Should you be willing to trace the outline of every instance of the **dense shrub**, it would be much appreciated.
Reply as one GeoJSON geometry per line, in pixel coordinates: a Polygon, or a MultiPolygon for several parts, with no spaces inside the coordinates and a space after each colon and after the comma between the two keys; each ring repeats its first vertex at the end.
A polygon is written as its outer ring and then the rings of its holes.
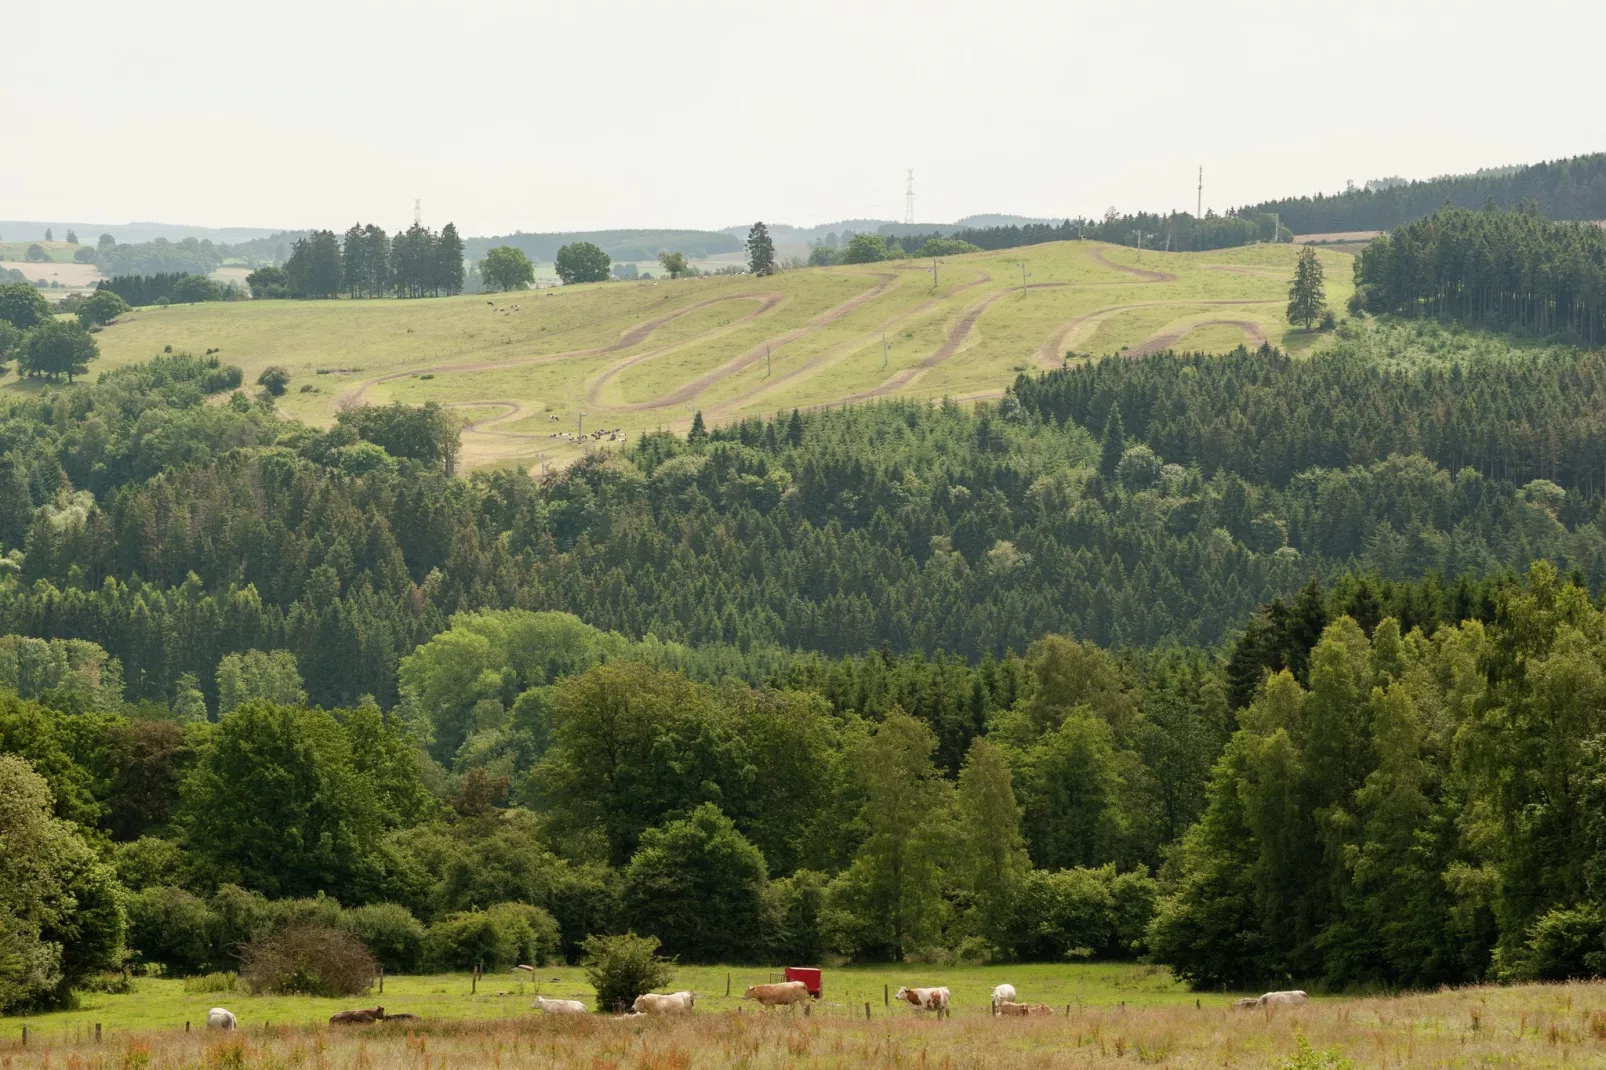
{"type": "Polygon", "coordinates": [[[629,1007],[639,995],[669,984],[673,976],[673,962],[657,957],[658,939],[627,933],[614,936],[592,936],[583,943],[585,972],[596,993],[596,1010],[600,1012],[621,1011],[629,1007]]]}
{"type": "Polygon", "coordinates": [[[1154,912],[1157,884],[1143,872],[1117,873],[1113,864],[1095,868],[1075,868],[1056,871],[1037,870],[1025,875],[1016,891],[1010,935],[1011,948],[1021,960],[1062,961],[1069,957],[1127,957],[1134,953],[1154,912]]]}
{"type": "Polygon", "coordinates": [[[366,992],[375,979],[377,968],[374,958],[355,936],[341,929],[297,924],[250,944],[243,955],[240,977],[253,994],[299,994],[329,997],[357,995],[366,992]]]}
{"type": "Polygon", "coordinates": [[[379,966],[394,972],[415,972],[421,965],[426,928],[405,907],[398,904],[386,903],[356,908],[348,913],[347,920],[352,931],[374,957],[379,966]]]}
{"type": "Polygon", "coordinates": [[[431,926],[424,940],[424,958],[430,969],[441,970],[468,970],[478,965],[487,970],[501,970],[520,964],[547,965],[558,945],[558,928],[550,914],[542,908],[520,903],[500,903],[482,911],[459,912],[442,919],[431,926]]]}
{"type": "Polygon", "coordinates": [[[215,964],[214,943],[217,928],[215,915],[201,898],[181,888],[169,886],[154,886],[134,893],[125,901],[128,920],[127,945],[143,962],[161,964],[171,974],[190,974],[204,971],[215,964]]]}
{"type": "Polygon", "coordinates": [[[1523,954],[1511,972],[1519,979],[1554,981],[1599,976],[1606,963],[1606,921],[1593,905],[1587,904],[1576,908],[1555,908],[1539,918],[1530,931],[1523,954]]]}

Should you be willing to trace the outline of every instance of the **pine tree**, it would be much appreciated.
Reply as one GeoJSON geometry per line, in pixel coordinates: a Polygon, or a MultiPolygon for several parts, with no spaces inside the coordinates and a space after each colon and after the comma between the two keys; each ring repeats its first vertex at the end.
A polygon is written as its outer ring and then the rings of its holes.
{"type": "Polygon", "coordinates": [[[702,413],[700,409],[695,412],[693,420],[687,439],[689,444],[696,445],[707,441],[708,437],[702,413]]]}
{"type": "Polygon", "coordinates": [[[776,269],[774,244],[764,223],[760,221],[752,225],[746,244],[750,270],[752,274],[762,276],[773,274],[776,269]]]}
{"type": "Polygon", "coordinates": [[[786,432],[786,439],[789,445],[795,448],[801,446],[804,438],[804,425],[798,409],[794,408],[789,419],[786,432]]]}
{"type": "Polygon", "coordinates": [[[1104,429],[1101,442],[1100,474],[1107,480],[1113,478],[1125,450],[1124,434],[1119,406],[1112,405],[1104,429]]]}
{"type": "Polygon", "coordinates": [[[463,292],[465,277],[464,244],[453,223],[447,222],[435,242],[436,285],[449,296],[463,292]]]}
{"type": "Polygon", "coordinates": [[[370,276],[368,261],[369,248],[361,225],[354,223],[344,234],[343,245],[346,291],[354,298],[363,296],[370,276]]]}
{"type": "Polygon", "coordinates": [[[1307,333],[1326,312],[1323,269],[1314,249],[1307,246],[1302,249],[1297,260],[1295,275],[1289,290],[1287,317],[1290,323],[1303,324],[1307,333]]]}

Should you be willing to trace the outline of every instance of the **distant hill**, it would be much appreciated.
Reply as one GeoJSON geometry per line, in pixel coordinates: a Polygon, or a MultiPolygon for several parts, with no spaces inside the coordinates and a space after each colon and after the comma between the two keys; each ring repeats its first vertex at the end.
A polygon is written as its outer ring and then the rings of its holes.
{"type": "Polygon", "coordinates": [[[1476,210],[1492,200],[1497,206],[1511,208],[1530,200],[1550,220],[1596,220],[1606,218],[1606,152],[1519,167],[1496,167],[1469,174],[1406,182],[1396,178],[1378,180],[1338,193],[1274,200],[1236,210],[1242,216],[1278,212],[1282,225],[1299,234],[1376,230],[1386,230],[1426,216],[1447,204],[1476,210]]]}
{"type": "Polygon", "coordinates": [[[101,233],[110,233],[119,244],[141,243],[161,239],[177,242],[187,238],[208,239],[217,244],[235,244],[269,237],[277,233],[276,229],[239,227],[219,228],[155,222],[105,223],[74,221],[48,221],[0,220],[0,238],[7,240],[41,240],[48,227],[59,240],[69,230],[75,231],[82,243],[94,245],[101,233]]]}
{"type": "MultiPolygon", "coordinates": [[[[811,244],[834,233],[840,238],[845,233],[875,233],[893,237],[936,234],[950,235],[960,230],[1015,225],[1058,223],[1060,219],[1002,214],[979,214],[965,217],[952,223],[925,223],[907,224],[891,220],[866,218],[847,219],[805,227],[782,223],[767,223],[771,235],[777,242],[793,244],[811,244]]],[[[723,228],[722,232],[744,241],[751,224],[723,228]]]]}
{"type": "MultiPolygon", "coordinates": [[[[465,240],[465,256],[471,262],[481,259],[489,248],[506,245],[521,249],[534,261],[552,261],[562,246],[580,241],[590,242],[600,247],[615,261],[638,261],[655,259],[660,251],[680,251],[695,259],[742,250],[742,241],[725,232],[689,230],[636,229],[582,232],[526,233],[486,237],[470,237],[465,240]]],[[[745,229],[740,238],[745,239],[745,229]]]]}

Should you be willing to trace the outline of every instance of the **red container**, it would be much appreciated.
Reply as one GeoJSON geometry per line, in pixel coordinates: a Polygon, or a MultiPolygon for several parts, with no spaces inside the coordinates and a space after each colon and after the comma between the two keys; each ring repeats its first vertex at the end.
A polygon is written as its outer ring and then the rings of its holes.
{"type": "Polygon", "coordinates": [[[811,997],[818,998],[822,995],[822,983],[821,972],[820,968],[786,967],[785,972],[785,981],[799,981],[805,984],[811,997]]]}

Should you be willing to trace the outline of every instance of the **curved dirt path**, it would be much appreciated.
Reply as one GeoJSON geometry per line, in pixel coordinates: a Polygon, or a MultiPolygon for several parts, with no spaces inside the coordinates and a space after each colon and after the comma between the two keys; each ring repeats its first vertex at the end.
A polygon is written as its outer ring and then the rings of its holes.
{"type": "Polygon", "coordinates": [[[1245,334],[1250,344],[1257,347],[1268,342],[1267,334],[1261,325],[1252,321],[1232,319],[1215,319],[1192,323],[1178,330],[1155,335],[1134,347],[1130,347],[1123,355],[1132,358],[1139,358],[1170,349],[1181,339],[1196,330],[1212,326],[1228,326],[1237,328],[1245,334]]]}
{"type": "Polygon", "coordinates": [[[954,287],[941,295],[925,302],[915,308],[890,319],[862,337],[832,348],[812,358],[796,368],[763,381],[748,390],[721,403],[717,410],[725,411],[817,371],[824,367],[873,343],[880,335],[926,312],[963,291],[992,282],[991,274],[984,270],[977,278],[954,287]]]}
{"type": "Polygon", "coordinates": [[[752,293],[724,295],[693,303],[627,328],[615,342],[602,346],[502,360],[459,362],[426,367],[415,367],[385,374],[358,383],[339,398],[337,404],[363,404],[369,389],[388,382],[424,374],[485,371],[547,364],[562,360],[603,354],[633,347],[670,322],[705,307],[734,300],[760,300],[760,307],[738,319],[695,338],[639,357],[668,351],[718,332],[726,331],[769,311],[786,299],[780,291],[760,291],[752,293]]]}
{"type": "MultiPolygon", "coordinates": [[[[742,371],[775,350],[842,318],[861,306],[879,297],[898,281],[893,273],[874,273],[871,277],[881,280],[875,286],[817,315],[802,325],[759,343],[728,361],[667,393],[650,401],[609,405],[611,410],[635,412],[683,405],[718,381],[742,371]]],[[[601,392],[608,381],[635,364],[668,351],[662,350],[638,355],[612,365],[595,376],[587,383],[586,404],[602,406],[601,392]]]]}
{"type": "Polygon", "coordinates": [[[1287,273],[1272,269],[1266,269],[1224,264],[1201,265],[1203,270],[1223,272],[1280,281],[1285,281],[1290,277],[1287,273]]]}
{"type": "Polygon", "coordinates": [[[1096,324],[1108,316],[1119,312],[1142,308],[1172,306],[1209,306],[1279,304],[1280,299],[1228,299],[1206,300],[1172,299],[1164,301],[1142,302],[1112,306],[1083,314],[1059,325],[1038,350],[1038,361],[1046,367],[1057,367],[1064,355],[1063,347],[1073,331],[1091,324],[1096,324]]]}
{"type": "Polygon", "coordinates": [[[1108,259],[1106,254],[1114,248],[1113,246],[1096,246],[1089,255],[1103,266],[1116,271],[1138,276],[1142,281],[1151,283],[1177,282],[1178,275],[1170,272],[1149,270],[1138,267],[1116,263],[1108,259]]]}

